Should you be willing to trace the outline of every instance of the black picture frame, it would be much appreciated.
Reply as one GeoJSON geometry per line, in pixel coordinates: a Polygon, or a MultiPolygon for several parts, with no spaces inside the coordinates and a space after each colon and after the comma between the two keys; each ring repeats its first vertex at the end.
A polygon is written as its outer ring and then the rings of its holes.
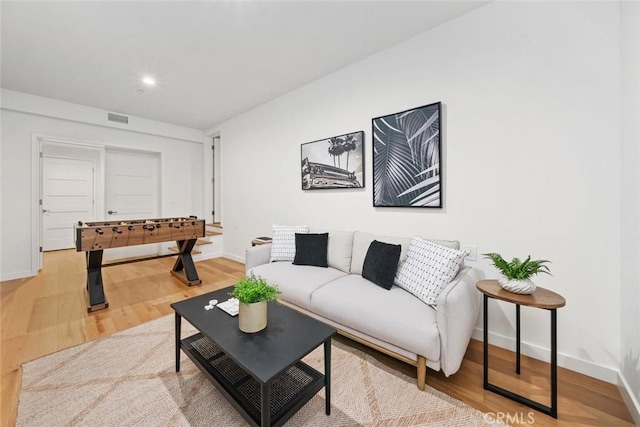
{"type": "Polygon", "coordinates": [[[360,188],[364,188],[365,182],[364,163],[364,130],[301,144],[301,190],[360,188]]]}
{"type": "Polygon", "coordinates": [[[439,102],[372,119],[373,173],[373,207],[407,207],[442,208],[441,113],[441,103],[439,102]]]}

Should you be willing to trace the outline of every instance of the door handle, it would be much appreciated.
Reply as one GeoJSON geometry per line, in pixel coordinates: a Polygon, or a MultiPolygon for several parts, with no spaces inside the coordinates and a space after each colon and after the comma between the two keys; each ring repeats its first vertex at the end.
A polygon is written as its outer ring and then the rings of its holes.
{"type": "Polygon", "coordinates": [[[118,213],[117,211],[109,210],[107,213],[110,215],[116,214],[118,213]]]}
{"type": "Polygon", "coordinates": [[[42,213],[45,213],[50,212],[48,209],[42,209],[42,213]]]}

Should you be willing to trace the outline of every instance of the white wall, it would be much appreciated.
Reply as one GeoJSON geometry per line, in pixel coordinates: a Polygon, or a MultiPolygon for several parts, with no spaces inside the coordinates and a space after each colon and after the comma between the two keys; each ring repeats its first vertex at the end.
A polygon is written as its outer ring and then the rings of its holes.
{"type": "Polygon", "coordinates": [[[621,5],[622,105],[622,193],[621,244],[621,269],[622,273],[621,288],[621,371],[623,390],[628,390],[629,407],[635,407],[635,422],[640,425],[640,312],[637,305],[640,300],[640,124],[640,2],[626,2],[621,5]]]}
{"type": "MultiPolygon", "coordinates": [[[[371,231],[384,234],[459,239],[461,243],[477,245],[479,253],[494,251],[509,257],[529,255],[552,260],[552,276],[537,277],[538,284],[566,296],[567,306],[558,311],[560,364],[614,382],[620,363],[620,271],[620,37],[619,4],[602,2],[495,2],[351,66],[222,124],[219,129],[223,144],[225,253],[241,260],[252,237],[269,234],[272,223],[295,224],[306,223],[317,227],[371,231]],[[371,118],[438,101],[443,101],[444,209],[372,208],[371,118]],[[366,188],[361,190],[300,191],[300,144],[361,129],[366,133],[366,188]]],[[[523,309],[524,352],[546,357],[549,346],[549,316],[546,311],[523,309]]],[[[515,325],[513,305],[491,304],[491,331],[494,342],[511,346],[515,325]]],[[[491,278],[497,274],[483,259],[476,264],[491,278]]]]}
{"type": "Polygon", "coordinates": [[[1,172],[2,222],[0,226],[2,235],[2,263],[1,280],[30,276],[34,268],[32,257],[32,205],[32,195],[30,191],[32,178],[32,152],[31,139],[33,133],[51,136],[66,140],[77,141],[99,145],[157,152],[161,153],[161,207],[163,216],[203,215],[203,148],[202,143],[113,128],[63,119],[2,109],[1,172]]]}

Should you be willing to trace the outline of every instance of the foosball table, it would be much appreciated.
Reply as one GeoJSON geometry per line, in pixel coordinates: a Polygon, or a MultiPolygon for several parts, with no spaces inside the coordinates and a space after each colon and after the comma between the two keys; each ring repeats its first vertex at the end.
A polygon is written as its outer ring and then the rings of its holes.
{"type": "Polygon", "coordinates": [[[196,285],[202,282],[199,278],[191,254],[192,250],[198,238],[205,237],[205,221],[193,216],[188,217],[92,222],[79,222],[75,228],[76,232],[76,247],[78,252],[86,252],[87,276],[86,288],[88,295],[88,312],[108,308],[108,302],[103,289],[102,267],[177,255],[171,254],[112,262],[103,266],[102,260],[104,249],[137,245],[175,241],[178,249],[177,259],[171,271],[174,276],[189,286],[196,285]]]}

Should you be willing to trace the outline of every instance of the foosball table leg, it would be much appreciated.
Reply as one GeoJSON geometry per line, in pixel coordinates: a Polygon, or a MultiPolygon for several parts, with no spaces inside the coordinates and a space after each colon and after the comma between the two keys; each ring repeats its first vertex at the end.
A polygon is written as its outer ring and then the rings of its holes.
{"type": "Polygon", "coordinates": [[[108,303],[105,296],[103,286],[102,276],[101,272],[102,264],[103,250],[97,250],[95,251],[89,251],[86,253],[87,269],[87,285],[86,289],[88,296],[88,305],[87,312],[93,312],[99,310],[108,308],[108,303]]]}
{"type": "Polygon", "coordinates": [[[192,239],[188,240],[176,241],[179,252],[178,257],[171,272],[176,277],[184,283],[190,286],[201,284],[202,280],[199,279],[195,265],[192,258],[191,251],[196,243],[197,239],[192,239]]]}

